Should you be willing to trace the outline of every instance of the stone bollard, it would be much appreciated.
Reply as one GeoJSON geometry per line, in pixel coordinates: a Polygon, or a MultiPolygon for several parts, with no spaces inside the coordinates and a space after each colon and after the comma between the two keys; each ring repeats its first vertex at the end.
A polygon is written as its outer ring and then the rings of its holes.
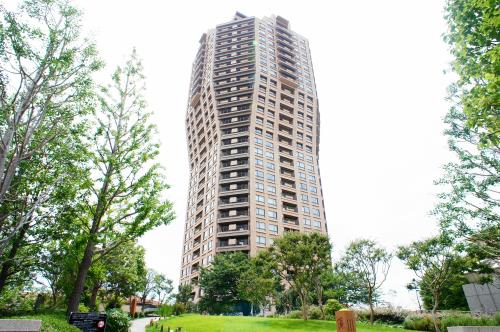
{"type": "Polygon", "coordinates": [[[355,315],[354,311],[346,309],[341,309],[343,310],[338,311],[335,313],[337,332],[356,332],[356,322],[355,315]]]}

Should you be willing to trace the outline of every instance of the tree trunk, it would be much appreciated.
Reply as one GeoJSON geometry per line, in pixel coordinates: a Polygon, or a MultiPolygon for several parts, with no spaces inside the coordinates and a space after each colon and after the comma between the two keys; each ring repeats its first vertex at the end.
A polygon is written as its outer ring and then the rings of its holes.
{"type": "Polygon", "coordinates": [[[438,305],[438,299],[436,295],[435,294],[434,303],[431,313],[432,311],[432,316],[435,329],[436,332],[440,332],[440,327],[438,322],[438,318],[437,317],[436,312],[438,305]]]}
{"type": "Polygon", "coordinates": [[[373,325],[374,321],[374,316],[373,299],[372,293],[370,290],[368,296],[368,301],[370,309],[370,324],[373,325]]]}
{"type": "Polygon", "coordinates": [[[253,306],[254,308],[253,303],[251,303],[251,316],[253,317],[254,316],[254,312],[253,308],[253,306]]]}
{"type": "Polygon", "coordinates": [[[302,294],[300,295],[301,303],[301,309],[303,317],[304,320],[308,320],[308,306],[306,298],[306,296],[302,294]]]}
{"type": "Polygon", "coordinates": [[[96,303],[98,292],[100,288],[100,283],[96,282],[95,282],[92,289],[91,296],[89,302],[89,308],[94,311],[97,311],[96,303]]]}
{"type": "Polygon", "coordinates": [[[77,312],[80,301],[80,298],[84,288],[86,278],[91,265],[94,252],[95,246],[94,242],[92,238],[94,234],[90,234],[81,263],[79,265],[77,277],[71,294],[68,303],[67,313],[68,315],[72,312],[77,312]]]}
{"type": "Polygon", "coordinates": [[[13,266],[14,258],[16,257],[18,249],[20,248],[25,235],[29,227],[29,224],[25,224],[21,229],[17,237],[14,238],[12,242],[12,246],[8,254],[7,259],[3,263],[0,272],[0,294],[2,293],[3,289],[7,283],[8,278],[11,274],[11,269],[13,266]]]}
{"type": "MultiPolygon", "coordinates": [[[[320,309],[321,315],[321,319],[324,320],[325,320],[325,315],[324,308],[322,300],[322,294],[318,294],[318,304],[320,309]]],[[[320,291],[319,293],[321,293],[320,291]]]]}

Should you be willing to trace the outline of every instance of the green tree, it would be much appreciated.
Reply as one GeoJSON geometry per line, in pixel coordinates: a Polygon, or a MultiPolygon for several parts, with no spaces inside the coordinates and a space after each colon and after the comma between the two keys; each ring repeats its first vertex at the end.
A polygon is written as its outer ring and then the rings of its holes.
{"type": "Polygon", "coordinates": [[[361,286],[363,287],[367,295],[366,299],[370,309],[370,323],[373,324],[374,318],[374,301],[378,295],[380,288],[386,280],[391,265],[392,255],[383,248],[379,246],[375,241],[366,239],[361,239],[353,241],[349,244],[339,264],[343,270],[358,276],[362,282],[361,286]]]}
{"type": "Polygon", "coordinates": [[[142,66],[134,51],[124,67],[118,67],[112,77],[112,86],[103,88],[100,97],[100,107],[96,115],[96,130],[92,137],[93,143],[89,155],[92,180],[89,186],[82,195],[79,218],[75,222],[81,223],[83,232],[80,236],[85,239],[85,248],[77,269],[77,273],[68,302],[68,312],[76,311],[86,282],[87,276],[93,260],[109,253],[125,242],[136,239],[148,231],[160,225],[169,223],[174,217],[171,203],[163,198],[164,191],[169,187],[164,181],[159,164],[153,163],[159,152],[159,145],[154,141],[155,127],[149,123],[150,112],[148,112],[142,95],[144,88],[144,78],[142,72],[142,66]]]}
{"type": "MultiPolygon", "coordinates": [[[[132,296],[144,285],[146,277],[145,255],[145,251],[143,247],[138,245],[133,241],[129,241],[124,243],[116,248],[112,253],[104,256],[99,260],[94,261],[91,269],[97,267],[104,272],[104,278],[99,281],[95,279],[91,285],[100,285],[105,293],[110,297],[114,298],[114,303],[118,303],[120,298],[126,298],[132,296]]],[[[92,296],[88,306],[95,308],[95,297],[92,296]]],[[[99,289],[92,287],[92,295],[99,289]]]]}
{"type": "MultiPolygon", "coordinates": [[[[451,266],[454,270],[450,275],[450,277],[444,285],[443,285],[437,310],[448,310],[469,311],[469,309],[465,295],[462,286],[469,283],[465,275],[467,271],[467,264],[455,264],[451,266]]],[[[426,273],[423,277],[419,287],[421,297],[422,297],[424,308],[431,311],[434,303],[432,290],[430,286],[432,283],[433,273],[426,273]]]]}
{"type": "Polygon", "coordinates": [[[418,279],[418,282],[421,289],[426,289],[425,293],[432,297],[432,313],[435,329],[437,332],[441,331],[437,317],[436,312],[441,302],[444,288],[455,277],[456,269],[465,263],[462,258],[451,244],[449,239],[440,236],[421,241],[416,241],[407,246],[399,246],[397,253],[397,257],[403,261],[409,269],[413,270],[418,279]]]}
{"type": "Polygon", "coordinates": [[[80,37],[80,13],[66,1],[43,1],[23,1],[17,12],[0,7],[0,237],[0,293],[6,284],[13,282],[22,284],[36,268],[37,256],[33,254],[40,250],[40,244],[45,242],[58,230],[55,218],[75,197],[75,189],[84,175],[80,165],[82,158],[79,139],[85,129],[84,119],[91,109],[93,83],[90,75],[101,67],[94,45],[80,37]]]}
{"type": "Polygon", "coordinates": [[[495,1],[487,0],[448,0],[445,7],[445,17],[448,23],[448,28],[445,39],[454,58],[452,68],[458,78],[450,87],[449,98],[452,105],[445,121],[448,125],[446,133],[449,139],[449,148],[456,156],[456,160],[444,166],[444,176],[436,183],[444,188],[434,211],[443,232],[454,235],[458,241],[464,239],[470,244],[472,251],[480,252],[481,256],[494,260],[500,259],[500,228],[498,224],[500,207],[500,119],[499,102],[500,98],[499,73],[500,47],[498,43],[498,21],[500,10],[495,1]]]}
{"type": "MultiPolygon", "coordinates": [[[[272,271],[277,274],[277,278],[285,283],[296,292],[300,300],[302,315],[306,321],[308,318],[308,311],[312,294],[318,294],[322,297],[323,288],[320,281],[323,274],[331,271],[331,261],[330,256],[331,246],[327,237],[318,233],[301,233],[291,232],[285,234],[282,238],[276,239],[273,245],[268,250],[262,254],[263,258],[267,260],[272,271]]],[[[323,314],[324,312],[321,299],[319,303],[323,314]]]]}
{"type": "Polygon", "coordinates": [[[173,284],[172,280],[168,279],[165,275],[161,274],[156,274],[153,279],[153,287],[152,291],[159,297],[157,297],[160,304],[163,304],[168,297],[171,293],[173,289],[172,282],[173,284]]]}
{"type": "MultiPolygon", "coordinates": [[[[342,266],[335,264],[332,272],[324,274],[322,282],[323,282],[325,300],[328,299],[333,299],[337,300],[345,306],[347,307],[352,306],[357,304],[368,303],[368,294],[363,281],[361,274],[351,271],[347,271],[342,268],[342,266]]],[[[378,295],[377,292],[374,296],[374,301],[378,300],[378,295]]]]}
{"type": "Polygon", "coordinates": [[[154,291],[154,280],[157,273],[156,271],[152,269],[148,269],[144,281],[141,286],[139,290],[140,296],[141,297],[142,311],[144,310],[144,306],[148,296],[154,291]]]}
{"type": "Polygon", "coordinates": [[[235,304],[242,300],[238,291],[238,282],[243,274],[249,269],[249,259],[247,255],[240,252],[234,253],[217,254],[209,267],[200,269],[200,286],[203,291],[203,295],[199,303],[200,309],[217,314],[227,312],[233,309],[235,304]]]}
{"type": "Polygon", "coordinates": [[[246,271],[242,273],[237,283],[237,289],[240,298],[250,303],[251,307],[251,315],[254,316],[254,306],[257,305],[263,313],[264,306],[269,303],[275,292],[276,286],[276,279],[269,273],[265,269],[261,261],[257,258],[252,258],[250,261],[250,266],[246,271]]]}
{"type": "Polygon", "coordinates": [[[479,145],[498,147],[500,140],[500,85],[498,60],[500,60],[500,54],[498,21],[500,16],[500,9],[497,2],[492,0],[448,0],[445,7],[445,18],[448,24],[448,30],[444,37],[450,48],[451,53],[454,57],[452,70],[458,75],[458,79],[451,87],[452,96],[457,99],[466,118],[465,126],[478,133],[479,145]]]}
{"type": "Polygon", "coordinates": [[[178,287],[178,291],[176,295],[175,294],[176,301],[177,303],[181,303],[185,305],[186,306],[192,301],[192,297],[193,287],[191,284],[180,284],[178,287]]]}

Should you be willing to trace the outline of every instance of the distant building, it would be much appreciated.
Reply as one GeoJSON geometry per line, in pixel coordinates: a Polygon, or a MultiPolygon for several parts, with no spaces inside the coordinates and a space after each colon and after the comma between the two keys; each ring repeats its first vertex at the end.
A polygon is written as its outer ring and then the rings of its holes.
{"type": "MultiPolygon", "coordinates": [[[[252,255],[272,244],[273,239],[288,231],[327,233],[327,227],[318,161],[319,154],[320,120],[312,62],[308,41],[290,29],[289,22],[278,15],[260,19],[236,13],[232,21],[222,24],[202,35],[198,52],[193,65],[186,119],[186,129],[190,168],[190,178],[180,279],[182,284],[191,283],[196,286],[200,267],[209,265],[217,253],[239,251],[252,255]]],[[[195,286],[193,294],[195,301],[200,297],[199,290],[195,286]]]]}

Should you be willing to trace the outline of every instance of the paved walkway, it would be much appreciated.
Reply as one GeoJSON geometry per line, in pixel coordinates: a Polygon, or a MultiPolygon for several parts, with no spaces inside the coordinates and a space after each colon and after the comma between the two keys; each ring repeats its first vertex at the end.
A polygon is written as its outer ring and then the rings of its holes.
{"type": "Polygon", "coordinates": [[[141,318],[133,320],[132,319],[132,324],[129,330],[131,332],[145,332],[145,328],[149,323],[152,318],[150,317],[146,318],[141,318]]]}

